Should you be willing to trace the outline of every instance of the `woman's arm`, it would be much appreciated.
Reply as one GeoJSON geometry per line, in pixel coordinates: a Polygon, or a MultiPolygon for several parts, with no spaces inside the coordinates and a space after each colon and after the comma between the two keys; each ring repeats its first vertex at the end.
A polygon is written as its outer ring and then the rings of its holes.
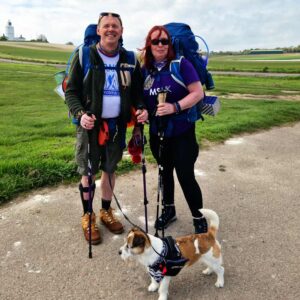
{"type": "Polygon", "coordinates": [[[156,115],[162,116],[171,114],[176,113],[189,108],[193,106],[204,98],[204,94],[202,86],[199,80],[188,85],[187,88],[189,92],[189,94],[175,104],[175,103],[167,103],[158,104],[157,109],[156,115]]]}

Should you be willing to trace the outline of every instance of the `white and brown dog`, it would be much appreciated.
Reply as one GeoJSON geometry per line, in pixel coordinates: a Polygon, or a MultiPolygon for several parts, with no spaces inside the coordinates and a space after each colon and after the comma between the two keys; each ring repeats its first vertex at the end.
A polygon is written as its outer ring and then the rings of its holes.
{"type": "Polygon", "coordinates": [[[197,261],[203,262],[208,267],[202,272],[208,275],[215,271],[217,278],[215,286],[219,288],[224,286],[224,268],[222,264],[221,246],[215,237],[219,226],[219,217],[214,211],[207,209],[201,209],[201,212],[207,220],[209,225],[208,232],[204,234],[194,234],[176,238],[173,247],[169,247],[170,243],[166,241],[144,232],[136,228],[134,228],[128,233],[125,244],[120,248],[119,253],[124,260],[130,257],[136,258],[142,265],[146,266],[151,278],[151,283],[147,290],[153,292],[158,290],[159,294],[159,300],[165,300],[168,296],[168,289],[170,281],[174,273],[172,273],[176,268],[181,270],[182,266],[191,266],[197,261]],[[177,254],[170,257],[168,253],[177,248],[177,254]],[[179,262],[177,266],[174,257],[177,257],[179,262]],[[178,252],[181,256],[178,258],[178,252]]]}

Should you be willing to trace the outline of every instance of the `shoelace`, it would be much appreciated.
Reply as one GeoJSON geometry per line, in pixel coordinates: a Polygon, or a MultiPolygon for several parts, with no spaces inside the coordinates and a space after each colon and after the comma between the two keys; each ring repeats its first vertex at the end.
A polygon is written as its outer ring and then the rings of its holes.
{"type": "Polygon", "coordinates": [[[113,223],[119,222],[118,221],[113,214],[113,212],[111,211],[104,211],[104,218],[106,222],[107,220],[107,222],[112,224],[113,223]]]}

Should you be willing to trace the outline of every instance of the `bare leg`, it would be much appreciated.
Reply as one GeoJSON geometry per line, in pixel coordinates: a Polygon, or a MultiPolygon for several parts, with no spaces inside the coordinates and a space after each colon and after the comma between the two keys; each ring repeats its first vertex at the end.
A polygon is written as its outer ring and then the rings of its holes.
{"type": "Polygon", "coordinates": [[[102,199],[108,200],[112,200],[113,192],[115,184],[115,173],[110,174],[108,173],[103,171],[101,177],[101,185],[102,199]]]}

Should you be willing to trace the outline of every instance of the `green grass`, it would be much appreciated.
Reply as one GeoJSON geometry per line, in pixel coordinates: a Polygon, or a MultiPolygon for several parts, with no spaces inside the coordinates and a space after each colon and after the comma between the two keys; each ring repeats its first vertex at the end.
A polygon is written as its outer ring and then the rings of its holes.
{"type": "MultiPolygon", "coordinates": [[[[58,70],[56,67],[16,64],[0,63],[0,184],[0,204],[23,192],[47,185],[52,185],[63,182],[78,181],[79,178],[74,161],[75,130],[67,116],[67,108],[64,103],[54,92],[55,82],[53,76],[58,70]]],[[[279,101],[233,100],[221,98],[222,108],[217,117],[206,117],[204,122],[197,122],[197,138],[201,141],[221,142],[234,135],[245,132],[251,132],[300,120],[300,102],[279,101]]],[[[222,95],[228,93],[240,93],[270,95],[282,94],[282,90],[297,91],[297,79],[283,78],[267,78],[223,76],[215,76],[216,86],[216,92],[222,95]]],[[[134,167],[130,161],[125,159],[120,165],[119,172],[126,172],[134,167]]],[[[147,147],[148,162],[153,160],[147,147]]]]}
{"type": "MultiPolygon", "coordinates": [[[[261,72],[300,73],[300,61],[292,61],[296,59],[300,59],[300,53],[293,53],[289,54],[256,55],[214,55],[209,58],[209,69],[213,71],[238,71],[261,72]],[[279,60],[277,61],[271,61],[273,60],[279,60]]],[[[50,44],[41,43],[19,42],[18,43],[12,42],[0,42],[0,58],[5,58],[17,60],[37,62],[56,63],[62,64],[67,62],[72,50],[66,50],[50,44]]]]}
{"type": "Polygon", "coordinates": [[[297,59],[299,60],[300,56],[299,54],[292,55],[290,54],[275,54],[273,55],[230,55],[225,56],[217,55],[210,57],[208,66],[209,70],[214,71],[233,71],[256,72],[295,73],[300,73],[300,61],[293,61],[292,59],[297,59]],[[279,60],[277,61],[271,61],[273,60],[279,60]]]}
{"type": "Polygon", "coordinates": [[[234,135],[245,133],[252,133],[264,129],[268,129],[274,126],[278,126],[300,120],[300,102],[284,101],[258,100],[247,100],[241,99],[239,100],[221,99],[221,109],[218,115],[214,117],[205,116],[205,122],[197,122],[197,137],[199,141],[222,142],[234,135]]]}
{"type": "Polygon", "coordinates": [[[284,77],[280,78],[276,77],[266,77],[262,78],[253,76],[254,77],[246,76],[234,76],[228,75],[226,76],[214,75],[214,80],[216,88],[212,93],[217,93],[220,95],[225,95],[229,93],[253,94],[258,95],[287,95],[287,91],[292,94],[300,96],[300,91],[299,87],[300,77],[284,77]]]}
{"type": "Polygon", "coordinates": [[[72,51],[61,50],[57,49],[35,47],[34,49],[23,47],[16,47],[12,46],[4,45],[0,43],[0,58],[12,59],[17,60],[37,62],[54,63],[66,63],[72,51]]]}

